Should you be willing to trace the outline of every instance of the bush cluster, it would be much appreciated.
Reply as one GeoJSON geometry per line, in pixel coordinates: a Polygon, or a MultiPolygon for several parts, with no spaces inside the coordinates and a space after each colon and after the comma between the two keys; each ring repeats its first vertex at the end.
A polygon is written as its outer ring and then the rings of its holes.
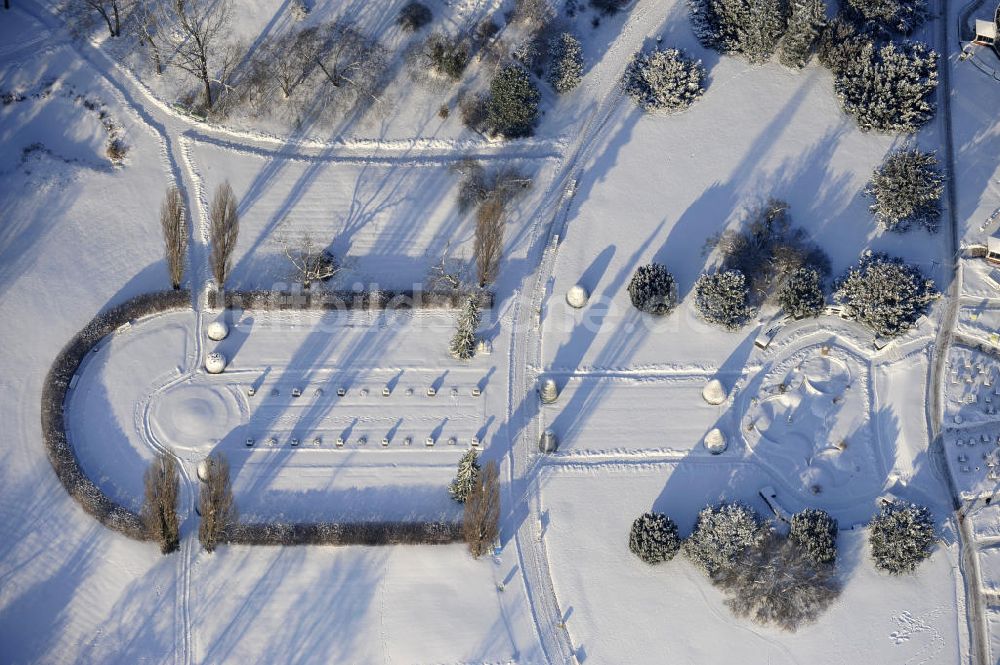
{"type": "Polygon", "coordinates": [[[462,541],[461,523],[439,522],[404,522],[384,521],[376,522],[285,523],[280,522],[236,523],[227,534],[225,542],[230,544],[249,545],[354,545],[371,546],[409,544],[448,544],[462,541]]]}

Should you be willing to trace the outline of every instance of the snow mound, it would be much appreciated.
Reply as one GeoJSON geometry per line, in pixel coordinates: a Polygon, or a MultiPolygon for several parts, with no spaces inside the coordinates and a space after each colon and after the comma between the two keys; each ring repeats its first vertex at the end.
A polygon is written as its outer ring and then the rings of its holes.
{"type": "Polygon", "coordinates": [[[213,374],[218,374],[224,371],[227,361],[224,355],[218,352],[212,352],[207,355],[205,361],[205,368],[208,373],[213,374]]]}
{"type": "Polygon", "coordinates": [[[221,321],[216,321],[208,325],[207,334],[212,341],[222,341],[228,336],[229,330],[227,325],[221,321]]]}
{"type": "Polygon", "coordinates": [[[707,433],[704,439],[705,448],[713,454],[719,454],[725,451],[727,447],[727,442],[723,433],[718,428],[714,428],[707,433]]]}
{"type": "Polygon", "coordinates": [[[702,395],[705,401],[712,405],[719,405],[726,401],[727,397],[727,393],[725,388],[719,379],[712,379],[703,387],[702,395]]]}
{"type": "Polygon", "coordinates": [[[578,284],[569,288],[566,295],[566,300],[569,305],[574,308],[579,309],[587,305],[589,298],[589,293],[586,288],[578,284]]]}

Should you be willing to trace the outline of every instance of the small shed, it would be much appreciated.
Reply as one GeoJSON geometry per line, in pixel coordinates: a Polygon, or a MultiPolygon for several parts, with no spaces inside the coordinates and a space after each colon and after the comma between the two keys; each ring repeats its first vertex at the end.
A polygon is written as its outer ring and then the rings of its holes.
{"type": "Polygon", "coordinates": [[[997,24],[993,21],[977,19],[975,22],[975,36],[972,43],[987,46],[994,46],[997,42],[997,24]]]}
{"type": "Polygon", "coordinates": [[[1000,265],[1000,236],[996,232],[987,238],[987,249],[986,260],[990,263],[1000,265]]]}

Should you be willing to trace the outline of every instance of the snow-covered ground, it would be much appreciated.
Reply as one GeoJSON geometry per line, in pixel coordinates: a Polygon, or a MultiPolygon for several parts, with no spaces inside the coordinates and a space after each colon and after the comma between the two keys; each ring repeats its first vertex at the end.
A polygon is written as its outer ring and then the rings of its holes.
{"type": "MultiPolygon", "coordinates": [[[[403,64],[417,40],[394,25],[402,0],[374,3],[316,0],[302,26],[347,16],[388,47],[392,73],[383,108],[342,126],[292,126],[280,113],[264,119],[234,116],[217,125],[195,122],[170,107],[193,86],[172,72],[157,79],[139,57],[94,30],[95,41],[72,40],[44,0],[17,0],[0,21],[0,92],[14,94],[0,109],[0,419],[9,430],[0,475],[0,637],[4,662],[206,662],[618,663],[662,662],[859,663],[967,663],[971,655],[960,545],[946,485],[929,458],[926,410],[935,334],[947,305],[938,303],[920,327],[880,351],[867,330],[834,316],[788,324],[761,350],[758,321],[734,334],[703,323],[694,311],[692,285],[718,258],[702,251],[706,238],[742,223],[747,210],[773,196],[789,202],[793,221],[827,252],[836,276],[868,248],[903,256],[948,288],[947,251],[940,235],[879,233],[862,192],[872,170],[904,138],[861,133],[839,109],[829,73],[814,63],[800,72],[723,57],[697,45],[683,3],[641,0],[591,29],[592,9],[566,20],[583,38],[587,74],[577,91],[558,97],[543,85],[544,115],[534,138],[503,144],[463,129],[455,104],[461,88],[482,89],[486,68],[474,64],[462,86],[429,85],[403,64]],[[44,375],[62,346],[102,308],[168,286],[158,219],[158,204],[168,184],[184,188],[194,227],[187,284],[200,296],[207,280],[207,206],[217,185],[231,181],[243,218],[230,286],[267,289],[290,281],[280,242],[308,235],[344,260],[337,287],[412,289],[444,255],[469,263],[475,216],[458,212],[456,164],[472,157],[489,169],[515,167],[534,182],[510,208],[496,305],[480,329],[494,350],[463,364],[446,353],[455,312],[209,311],[196,294],[191,311],[148,318],[114,335],[86,358],[66,403],[69,435],[86,473],[110,496],[135,509],[142,503],[142,472],[157,450],[168,449],[182,460],[182,550],[167,557],[102,527],[75,505],[55,478],[41,443],[39,400],[44,375]],[[628,554],[626,534],[636,514],[652,509],[670,514],[687,536],[701,507],[722,500],[742,500],[769,515],[760,491],[769,487],[782,511],[822,507],[840,520],[838,575],[844,591],[818,623],[788,634],[732,618],[721,595],[682,557],[652,569],[628,554]],[[198,550],[195,465],[213,449],[227,453],[238,507],[245,520],[455,520],[462,513],[446,492],[459,456],[473,444],[502,465],[504,507],[500,551],[477,562],[460,545],[381,547],[222,547],[211,555],[198,550]],[[705,97],[680,116],[645,116],[617,91],[617,80],[631,54],[659,39],[695,54],[710,71],[705,97]],[[911,578],[882,575],[870,563],[864,525],[887,493],[930,506],[939,535],[933,555],[911,578]],[[663,261],[678,280],[681,304],[666,320],[655,321],[631,307],[625,287],[637,264],[663,261]],[[546,376],[557,380],[559,399],[542,407],[532,389],[546,376]],[[590,305],[569,309],[564,294],[575,283],[589,289],[590,305]],[[560,442],[555,455],[539,455],[537,433],[551,427],[560,442]],[[701,389],[715,377],[728,392],[721,405],[706,404],[701,389]],[[230,364],[220,376],[203,371],[204,355],[217,349],[230,364]],[[702,441],[716,427],[728,441],[726,452],[712,456],[702,441]],[[213,343],[204,330],[220,317],[230,324],[229,338],[213,343]],[[128,148],[122,164],[112,165],[105,152],[115,138],[128,148]]],[[[1000,88],[953,61],[952,100],[960,238],[981,242],[979,227],[999,205],[996,106],[1000,88]]],[[[988,403],[966,403],[967,386],[1000,380],[994,357],[955,345],[948,367],[987,366],[996,370],[944,385],[945,456],[962,492],[991,493],[981,449],[996,447],[988,403]]],[[[988,628],[1000,625],[996,510],[980,502],[971,518],[988,628]]],[[[982,261],[961,265],[965,297],[955,331],[990,343],[997,311],[982,261]]],[[[288,2],[240,1],[231,35],[251,43],[292,26],[288,2]]],[[[458,30],[510,5],[494,0],[431,1],[439,29],[458,30]]],[[[914,138],[922,149],[943,150],[937,121],[914,138]]],[[[939,23],[931,21],[916,37],[935,42],[939,23]]]]}

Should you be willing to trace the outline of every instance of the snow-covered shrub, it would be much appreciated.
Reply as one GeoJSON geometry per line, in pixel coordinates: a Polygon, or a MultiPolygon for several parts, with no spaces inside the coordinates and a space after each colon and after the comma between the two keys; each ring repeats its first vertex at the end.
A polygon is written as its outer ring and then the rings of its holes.
{"type": "Polygon", "coordinates": [[[936,231],[941,214],[941,200],[944,178],[938,168],[938,163],[935,155],[914,149],[906,149],[892,153],[874,173],[865,193],[875,199],[870,209],[881,226],[888,231],[906,231],[914,224],[920,224],[932,232],[936,231]]]}
{"type": "Polygon", "coordinates": [[[457,37],[449,37],[439,33],[435,33],[429,37],[425,45],[425,53],[434,71],[454,81],[460,80],[470,58],[469,46],[467,42],[457,37]]]}
{"type": "Polygon", "coordinates": [[[788,17],[788,8],[785,0],[689,0],[692,24],[697,37],[704,46],[725,53],[739,53],[752,63],[762,63],[770,59],[786,29],[788,17]]]}
{"type": "Polygon", "coordinates": [[[664,265],[654,263],[638,267],[627,287],[632,304],[641,311],[660,316],[669,314],[676,305],[675,286],[675,281],[664,265]]]}
{"type": "Polygon", "coordinates": [[[526,27],[531,31],[539,30],[555,17],[555,12],[549,0],[515,0],[509,19],[509,23],[526,27]]]}
{"type": "Polygon", "coordinates": [[[655,564],[668,561],[675,556],[680,547],[680,542],[676,524],[664,514],[648,512],[641,515],[634,521],[631,527],[629,539],[629,550],[647,564],[655,564]]]}
{"type": "Polygon", "coordinates": [[[626,6],[631,0],[590,0],[590,5],[595,8],[606,14],[611,15],[616,13],[626,6]]]}
{"type": "Polygon", "coordinates": [[[869,523],[869,539],[872,557],[877,568],[895,575],[913,572],[918,564],[929,557],[935,537],[933,522],[929,510],[925,507],[894,500],[883,503],[880,512],[869,523]]]}
{"type": "Polygon", "coordinates": [[[888,33],[910,34],[925,21],[928,12],[926,0],[846,0],[845,10],[850,18],[866,28],[871,28],[888,33]]]}
{"type": "Polygon", "coordinates": [[[793,272],[804,266],[812,266],[823,274],[828,271],[829,262],[824,252],[811,242],[803,229],[792,226],[787,202],[771,198],[764,205],[751,209],[746,219],[738,230],[728,230],[708,239],[706,246],[714,248],[722,255],[722,270],[737,270],[744,274],[748,280],[752,301],[758,303],[768,300],[793,272]]]}
{"type": "Polygon", "coordinates": [[[857,266],[850,268],[838,281],[834,295],[835,300],[843,304],[847,315],[871,328],[876,334],[885,337],[896,337],[908,330],[927,309],[929,305],[938,295],[932,280],[926,279],[916,267],[904,263],[901,259],[868,250],[862,256],[857,266]]]}
{"type": "Polygon", "coordinates": [[[460,503],[464,503],[475,484],[480,467],[478,460],[478,455],[476,450],[470,448],[462,457],[459,461],[456,476],[449,488],[449,493],[454,500],[460,503]]]}
{"type": "Polygon", "coordinates": [[[855,58],[840,64],[843,68],[835,80],[834,87],[843,110],[854,117],[861,131],[875,130],[885,132],[914,132],[931,120],[935,111],[935,105],[931,99],[938,84],[937,64],[938,54],[920,42],[889,43],[879,46],[868,40],[859,48],[855,58]]]}
{"type": "Polygon", "coordinates": [[[479,324],[480,315],[478,298],[470,296],[466,301],[458,319],[457,329],[449,345],[449,351],[455,359],[468,360],[474,356],[476,339],[475,332],[479,324]]]}
{"type": "Polygon", "coordinates": [[[716,582],[729,596],[726,602],[733,614],[765,625],[772,624],[792,633],[802,624],[814,622],[839,594],[839,589],[832,566],[814,564],[809,552],[796,541],[770,532],[761,544],[749,548],[738,564],[724,570],[716,582]]]}
{"type": "Polygon", "coordinates": [[[803,267],[798,269],[790,275],[778,293],[778,302],[785,313],[794,318],[817,317],[823,311],[825,301],[820,273],[815,268],[803,267]]]}
{"type": "Polygon", "coordinates": [[[409,2],[401,9],[397,18],[397,23],[403,30],[411,32],[418,30],[431,22],[433,18],[432,10],[421,2],[409,2]]]}
{"type": "Polygon", "coordinates": [[[755,511],[745,505],[737,503],[729,503],[713,507],[709,506],[700,511],[693,533],[682,545],[683,552],[695,565],[713,579],[718,579],[739,563],[751,549],[761,546],[770,530],[763,524],[755,511]]]}
{"type": "Polygon", "coordinates": [[[737,330],[746,324],[755,315],[755,309],[749,304],[749,287],[745,275],[737,270],[726,270],[702,275],[695,283],[696,307],[701,315],[707,322],[720,325],[729,330],[737,330]]]}
{"type": "Polygon", "coordinates": [[[813,49],[822,32],[827,20],[826,14],[827,8],[824,0],[792,0],[791,9],[786,32],[779,45],[779,58],[783,65],[794,68],[803,68],[808,62],[812,55],[813,49]]]}
{"type": "Polygon", "coordinates": [[[293,17],[297,21],[303,21],[309,16],[310,8],[304,0],[292,0],[289,9],[293,17]]]}
{"type": "Polygon", "coordinates": [[[507,138],[516,138],[532,135],[538,116],[539,92],[527,71],[519,65],[511,64],[501,68],[490,84],[490,91],[486,106],[487,124],[491,132],[507,138]]]}
{"type": "Polygon", "coordinates": [[[549,44],[549,64],[548,81],[557,92],[562,93],[572,90],[580,83],[583,70],[582,48],[579,41],[572,33],[564,32],[552,39],[549,44]]]}
{"type": "Polygon", "coordinates": [[[793,515],[791,522],[789,538],[804,548],[812,562],[817,566],[822,565],[833,564],[836,558],[836,542],[838,527],[837,521],[824,511],[816,509],[807,509],[793,515]]]}
{"type": "Polygon", "coordinates": [[[703,95],[705,71],[700,62],[692,60],[678,49],[658,50],[645,53],[637,53],[629,64],[622,81],[622,89],[643,111],[679,111],[687,108],[703,95]]]}

